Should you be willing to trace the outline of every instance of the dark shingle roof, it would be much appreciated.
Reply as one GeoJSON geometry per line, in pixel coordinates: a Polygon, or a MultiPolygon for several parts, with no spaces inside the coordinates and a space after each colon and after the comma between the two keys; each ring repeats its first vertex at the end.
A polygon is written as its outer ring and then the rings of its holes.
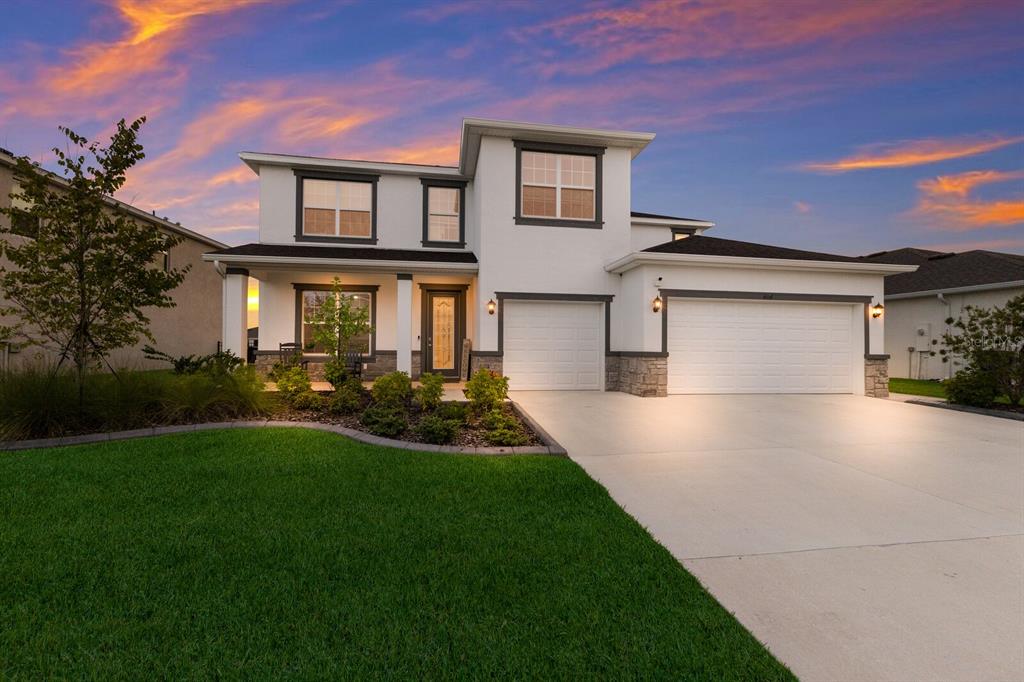
{"type": "MultiPolygon", "coordinates": [[[[939,253],[924,260],[915,272],[890,275],[885,278],[885,294],[889,295],[949,289],[1006,282],[1024,281],[1024,256],[980,250],[974,250],[961,253],[939,253]]],[[[865,258],[874,260],[874,255],[865,258]]]]}
{"type": "Polygon", "coordinates": [[[872,254],[863,257],[864,260],[875,262],[891,264],[895,264],[918,265],[933,257],[943,255],[944,252],[908,247],[889,251],[885,251],[872,254]]]}
{"type": "Polygon", "coordinates": [[[814,252],[700,235],[696,235],[687,238],[668,242],[645,249],[646,252],[759,258],[846,262],[857,262],[861,259],[840,255],[814,252]]]}
{"type": "Polygon", "coordinates": [[[476,256],[470,252],[454,250],[448,251],[435,251],[404,249],[391,249],[341,246],[321,246],[290,244],[267,244],[252,243],[209,252],[216,255],[223,255],[304,258],[362,259],[371,260],[452,263],[478,263],[476,256]]]}
{"type": "Polygon", "coordinates": [[[697,222],[710,222],[702,219],[689,218],[650,213],[631,211],[631,217],[638,218],[646,218],[668,220],[694,221],[697,222]]]}

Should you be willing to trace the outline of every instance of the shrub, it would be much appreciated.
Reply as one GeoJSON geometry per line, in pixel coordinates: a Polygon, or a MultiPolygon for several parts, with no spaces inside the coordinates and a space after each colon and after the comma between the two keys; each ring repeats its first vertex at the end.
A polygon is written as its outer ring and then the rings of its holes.
{"type": "Polygon", "coordinates": [[[434,410],[441,403],[444,392],[444,377],[438,374],[428,373],[423,373],[420,378],[421,385],[415,390],[413,399],[419,408],[424,411],[434,410]]]}
{"type": "Polygon", "coordinates": [[[486,369],[479,369],[467,383],[464,392],[470,403],[471,409],[479,415],[493,410],[501,405],[507,397],[508,389],[508,378],[496,372],[486,369]]]}
{"type": "Polygon", "coordinates": [[[307,371],[299,366],[293,366],[282,370],[278,375],[276,382],[279,391],[284,399],[290,403],[294,397],[299,394],[311,391],[311,382],[307,371]]]}
{"type": "Polygon", "coordinates": [[[461,423],[453,419],[447,419],[432,413],[422,418],[416,428],[417,435],[425,442],[435,444],[449,444],[455,441],[460,429],[461,423]]]}
{"type": "Polygon", "coordinates": [[[404,407],[408,402],[412,392],[411,380],[406,373],[397,371],[382,376],[376,379],[372,388],[373,401],[379,405],[400,406],[404,407]]]}
{"type": "Polygon", "coordinates": [[[370,433],[384,437],[395,438],[404,432],[407,427],[407,417],[404,408],[391,404],[378,404],[370,407],[365,410],[361,418],[362,423],[370,433]]]}
{"type": "Polygon", "coordinates": [[[344,361],[334,358],[325,363],[324,368],[324,377],[326,381],[330,383],[335,390],[340,388],[347,378],[349,372],[344,361]]]}
{"type": "Polygon", "coordinates": [[[311,390],[299,393],[292,396],[290,402],[293,408],[300,410],[305,410],[318,411],[323,409],[327,403],[327,398],[311,390]]]}
{"type": "Polygon", "coordinates": [[[944,384],[949,402],[964,405],[978,407],[988,407],[993,403],[996,397],[995,382],[987,373],[973,369],[964,369],[948,380],[944,384]]]}
{"type": "Polygon", "coordinates": [[[433,414],[444,419],[455,420],[461,424],[465,422],[467,417],[467,407],[463,404],[455,402],[447,402],[440,405],[435,409],[433,414]]]}
{"type": "Polygon", "coordinates": [[[265,396],[262,383],[253,369],[246,367],[221,376],[202,374],[175,376],[168,382],[161,403],[161,419],[166,423],[178,423],[184,421],[214,421],[259,415],[266,412],[265,396]]]}
{"type": "Polygon", "coordinates": [[[301,350],[296,350],[288,356],[282,361],[278,361],[273,364],[271,369],[268,373],[268,378],[272,381],[277,382],[280,377],[286,372],[292,368],[301,366],[302,356],[301,350]]]}
{"type": "Polygon", "coordinates": [[[227,374],[235,370],[243,364],[243,360],[229,351],[219,351],[215,353],[206,355],[191,355],[175,357],[147,345],[143,347],[143,353],[147,359],[164,361],[170,363],[175,374],[194,374],[202,372],[213,374],[227,374]]]}
{"type": "Polygon", "coordinates": [[[358,378],[350,377],[337,387],[335,391],[329,399],[328,404],[329,411],[334,414],[353,414],[362,409],[366,401],[367,393],[358,378]]]}
{"type": "Polygon", "coordinates": [[[486,413],[480,421],[486,429],[485,438],[489,444],[497,446],[514,446],[527,444],[529,438],[519,421],[511,414],[499,408],[486,413]]]}

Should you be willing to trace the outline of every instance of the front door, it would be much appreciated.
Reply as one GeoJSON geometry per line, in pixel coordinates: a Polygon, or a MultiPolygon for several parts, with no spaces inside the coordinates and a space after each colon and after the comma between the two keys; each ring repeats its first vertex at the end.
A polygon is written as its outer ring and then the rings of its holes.
{"type": "Polygon", "coordinates": [[[426,300],[424,325],[426,333],[423,352],[424,362],[424,371],[440,374],[447,377],[456,378],[460,377],[461,349],[463,338],[463,293],[459,291],[424,291],[426,300]]]}

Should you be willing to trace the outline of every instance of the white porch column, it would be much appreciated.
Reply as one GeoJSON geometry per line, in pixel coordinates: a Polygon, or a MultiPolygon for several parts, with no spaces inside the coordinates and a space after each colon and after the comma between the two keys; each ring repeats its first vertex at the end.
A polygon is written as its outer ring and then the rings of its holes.
{"type": "Polygon", "coordinates": [[[412,321],[412,274],[404,273],[397,273],[396,315],[396,370],[405,372],[411,376],[412,372],[412,341],[411,337],[412,321]]]}
{"type": "Polygon", "coordinates": [[[231,352],[244,359],[247,355],[247,314],[248,292],[248,270],[241,268],[234,268],[228,267],[223,282],[222,343],[222,350],[231,352]]]}

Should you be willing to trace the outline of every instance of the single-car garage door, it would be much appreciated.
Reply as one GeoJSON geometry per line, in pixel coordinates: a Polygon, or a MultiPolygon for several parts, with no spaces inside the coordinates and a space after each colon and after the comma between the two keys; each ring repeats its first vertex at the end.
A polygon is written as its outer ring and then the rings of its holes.
{"type": "Polygon", "coordinates": [[[503,368],[512,390],[598,390],[602,388],[603,359],[603,305],[599,303],[520,301],[509,300],[503,304],[503,368]]]}
{"type": "Polygon", "coordinates": [[[668,393],[848,393],[853,391],[855,306],[849,304],[767,301],[744,301],[671,298],[667,311],[668,393]]]}

